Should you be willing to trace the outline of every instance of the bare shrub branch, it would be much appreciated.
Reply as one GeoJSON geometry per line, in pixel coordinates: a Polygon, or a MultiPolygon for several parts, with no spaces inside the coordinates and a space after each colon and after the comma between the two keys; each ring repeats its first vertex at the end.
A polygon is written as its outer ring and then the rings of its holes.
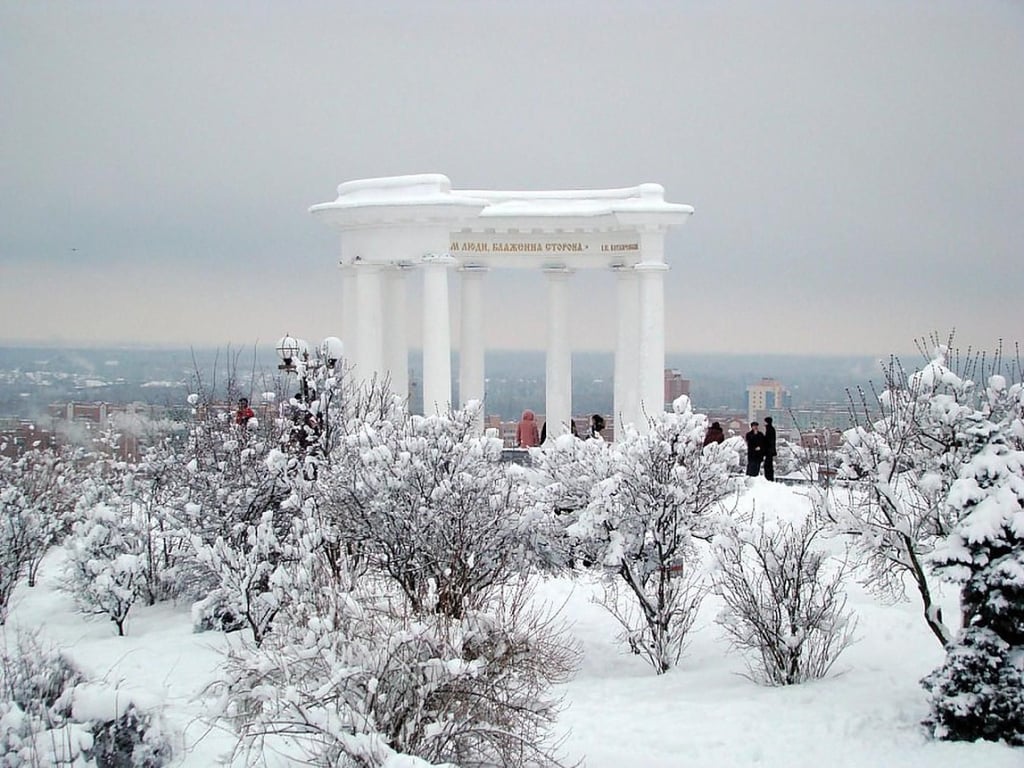
{"type": "Polygon", "coordinates": [[[766,685],[789,685],[825,676],[840,654],[852,643],[856,622],[847,611],[843,584],[848,570],[845,557],[829,567],[826,554],[816,546],[823,527],[810,516],[799,524],[788,521],[765,522],[763,515],[752,525],[736,526],[716,537],[714,548],[718,566],[714,576],[715,589],[726,605],[718,621],[746,661],[750,678],[766,685]]]}

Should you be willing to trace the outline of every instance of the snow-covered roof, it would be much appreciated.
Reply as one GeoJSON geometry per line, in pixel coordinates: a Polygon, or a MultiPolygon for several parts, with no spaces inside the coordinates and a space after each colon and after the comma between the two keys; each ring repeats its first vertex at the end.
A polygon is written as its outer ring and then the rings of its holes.
{"type": "Polygon", "coordinates": [[[692,214],[692,206],[666,202],[664,198],[664,189],[660,184],[646,183],[634,187],[596,190],[509,191],[463,190],[456,194],[487,201],[487,206],[481,213],[481,217],[534,216],[598,216],[621,212],[650,213],[673,213],[692,214]]]}
{"type": "Polygon", "coordinates": [[[480,207],[487,203],[482,200],[471,199],[469,195],[452,191],[450,180],[442,174],[421,174],[356,180],[341,183],[337,188],[338,195],[335,201],[311,206],[311,212],[334,209],[382,206],[423,205],[440,205],[463,204],[480,207]]]}
{"type": "MultiPolygon", "coordinates": [[[[358,210],[392,208],[399,212],[415,207],[461,211],[460,217],[482,219],[596,217],[624,214],[653,214],[688,215],[694,213],[691,206],[664,201],[664,187],[653,182],[625,188],[588,190],[517,191],[461,190],[453,189],[450,180],[442,174],[419,174],[348,181],[338,185],[336,201],[311,206],[310,212],[334,214],[331,218],[340,223],[358,210]]],[[[354,215],[351,223],[366,223],[366,215],[354,215]]]]}

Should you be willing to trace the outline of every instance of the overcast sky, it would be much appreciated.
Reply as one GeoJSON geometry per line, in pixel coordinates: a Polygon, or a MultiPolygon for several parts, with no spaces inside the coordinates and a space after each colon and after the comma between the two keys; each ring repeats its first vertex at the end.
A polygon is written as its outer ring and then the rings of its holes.
{"type": "MultiPolygon", "coordinates": [[[[663,184],[668,200],[694,205],[696,214],[668,240],[666,340],[670,352],[880,353],[909,350],[918,336],[955,327],[959,343],[992,348],[999,337],[1024,340],[1024,3],[1013,1],[629,2],[425,2],[0,2],[0,340],[17,341],[216,345],[272,342],[286,332],[313,340],[340,333],[341,311],[336,235],[307,212],[309,205],[334,199],[338,182],[362,177],[443,172],[458,189],[561,189],[663,184]]],[[[488,342],[495,347],[544,347],[544,279],[539,273],[489,274],[488,342]]],[[[591,272],[574,276],[575,346],[581,350],[614,346],[614,290],[610,275],[591,272]]]]}

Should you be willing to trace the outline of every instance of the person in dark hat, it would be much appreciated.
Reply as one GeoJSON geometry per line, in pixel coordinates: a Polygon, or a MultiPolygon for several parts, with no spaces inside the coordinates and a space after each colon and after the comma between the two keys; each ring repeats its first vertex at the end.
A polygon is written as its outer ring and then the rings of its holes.
{"type": "Polygon", "coordinates": [[[759,475],[764,454],[765,436],[760,430],[759,422],[753,421],[751,424],[751,429],[746,433],[745,438],[747,449],[747,476],[755,477],[759,475]]]}
{"type": "Polygon", "coordinates": [[[771,416],[766,416],[764,420],[765,421],[764,440],[764,475],[767,480],[774,481],[774,458],[777,454],[776,437],[776,431],[773,425],[773,420],[771,416]]]}

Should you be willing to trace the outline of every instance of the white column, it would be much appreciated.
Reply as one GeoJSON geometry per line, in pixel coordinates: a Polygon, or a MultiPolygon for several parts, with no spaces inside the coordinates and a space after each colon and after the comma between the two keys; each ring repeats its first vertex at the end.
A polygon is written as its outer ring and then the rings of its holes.
{"type": "Polygon", "coordinates": [[[639,397],[639,292],[637,275],[632,266],[624,265],[616,268],[617,300],[617,334],[614,367],[614,406],[615,434],[617,440],[623,435],[625,425],[637,423],[640,418],[639,397]]]}
{"type": "Polygon", "coordinates": [[[392,391],[404,399],[408,397],[409,391],[408,368],[407,304],[406,287],[406,268],[401,266],[388,267],[384,273],[384,292],[388,321],[384,331],[384,368],[390,379],[392,391]]]}
{"type": "Polygon", "coordinates": [[[637,424],[642,431],[647,431],[647,418],[664,411],[664,376],[665,354],[664,331],[664,298],[663,277],[668,268],[666,264],[658,262],[642,262],[635,267],[640,282],[640,309],[639,384],[641,415],[637,424]]]}
{"type": "Polygon", "coordinates": [[[383,348],[383,331],[384,319],[382,305],[382,285],[380,265],[360,262],[353,265],[356,278],[356,304],[358,313],[354,378],[357,383],[368,383],[375,374],[380,374],[384,371],[383,348]]]}
{"type": "Polygon", "coordinates": [[[347,374],[358,359],[358,346],[357,342],[358,334],[358,313],[356,303],[356,280],[354,267],[350,264],[341,263],[340,268],[342,275],[342,332],[341,337],[343,341],[345,355],[344,364],[347,374]]]}
{"type": "Polygon", "coordinates": [[[546,375],[546,436],[548,440],[568,432],[568,423],[572,416],[571,389],[572,385],[571,368],[571,352],[569,318],[569,278],[572,272],[564,267],[551,267],[544,270],[547,280],[548,323],[547,328],[546,375]]]}
{"type": "Polygon", "coordinates": [[[436,255],[431,254],[423,257],[424,290],[423,295],[423,404],[424,414],[446,413],[452,404],[451,389],[451,342],[448,279],[448,268],[455,263],[454,259],[446,254],[436,255]]]}
{"type": "MultiPolygon", "coordinates": [[[[485,394],[485,343],[483,297],[483,279],[487,272],[487,268],[473,265],[466,265],[459,270],[461,281],[460,355],[459,373],[460,405],[464,407],[471,400],[483,401],[485,394]]],[[[483,421],[483,410],[481,409],[477,425],[478,431],[482,433],[483,421]]]]}

